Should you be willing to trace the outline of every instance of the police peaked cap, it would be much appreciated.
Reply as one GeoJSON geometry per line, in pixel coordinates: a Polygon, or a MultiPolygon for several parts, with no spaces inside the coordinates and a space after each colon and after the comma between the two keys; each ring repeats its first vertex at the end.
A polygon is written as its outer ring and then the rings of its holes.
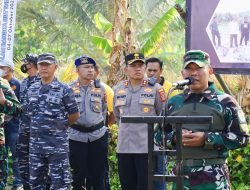
{"type": "Polygon", "coordinates": [[[135,62],[135,61],[139,61],[145,63],[145,59],[143,54],[141,53],[131,53],[133,54],[128,54],[125,58],[125,62],[128,66],[129,65],[135,62]]]}
{"type": "Polygon", "coordinates": [[[76,58],[74,63],[76,67],[77,67],[84,64],[93,64],[94,68],[96,65],[96,64],[95,60],[87,56],[80,56],[82,57],[78,57],[77,60],[76,58]]]}

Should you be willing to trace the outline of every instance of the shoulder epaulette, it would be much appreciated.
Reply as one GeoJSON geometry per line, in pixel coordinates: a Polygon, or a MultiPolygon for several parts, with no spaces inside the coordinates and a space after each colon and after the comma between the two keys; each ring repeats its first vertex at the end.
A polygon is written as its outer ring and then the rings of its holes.
{"type": "Polygon", "coordinates": [[[130,81],[126,80],[124,82],[125,87],[127,88],[129,84],[129,82],[130,81]]]}
{"type": "Polygon", "coordinates": [[[144,87],[147,86],[148,82],[149,81],[144,79],[142,82],[142,86],[144,87]]]}

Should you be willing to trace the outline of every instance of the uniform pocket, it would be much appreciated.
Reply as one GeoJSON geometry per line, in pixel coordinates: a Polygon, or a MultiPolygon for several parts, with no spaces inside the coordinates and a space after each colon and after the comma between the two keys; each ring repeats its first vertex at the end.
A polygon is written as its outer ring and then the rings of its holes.
{"type": "Polygon", "coordinates": [[[152,98],[140,98],[139,103],[139,107],[140,111],[142,114],[143,115],[147,115],[151,114],[155,112],[154,105],[154,99],[152,98]]]}
{"type": "Polygon", "coordinates": [[[101,98],[99,97],[91,97],[90,107],[93,112],[95,112],[100,113],[102,109],[101,105],[102,107],[101,98]]]}

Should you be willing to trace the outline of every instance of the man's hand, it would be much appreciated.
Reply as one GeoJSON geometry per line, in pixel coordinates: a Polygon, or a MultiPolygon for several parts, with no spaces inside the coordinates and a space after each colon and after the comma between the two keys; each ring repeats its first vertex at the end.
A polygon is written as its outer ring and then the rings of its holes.
{"type": "Polygon", "coordinates": [[[5,97],[4,93],[3,92],[2,88],[0,88],[0,104],[3,105],[4,105],[6,100],[5,97]]]}
{"type": "Polygon", "coordinates": [[[184,131],[183,129],[182,140],[183,146],[192,147],[199,147],[204,145],[205,139],[205,133],[203,132],[194,132],[186,130],[184,131]]]}

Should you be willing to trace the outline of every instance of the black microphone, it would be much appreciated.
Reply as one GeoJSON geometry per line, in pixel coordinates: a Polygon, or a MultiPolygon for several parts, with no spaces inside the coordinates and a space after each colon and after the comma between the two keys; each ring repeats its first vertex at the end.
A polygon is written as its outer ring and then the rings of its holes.
{"type": "Polygon", "coordinates": [[[194,78],[192,77],[188,77],[183,80],[179,81],[178,81],[172,84],[172,87],[177,87],[175,88],[183,87],[183,86],[192,84],[194,82],[194,78]]]}

